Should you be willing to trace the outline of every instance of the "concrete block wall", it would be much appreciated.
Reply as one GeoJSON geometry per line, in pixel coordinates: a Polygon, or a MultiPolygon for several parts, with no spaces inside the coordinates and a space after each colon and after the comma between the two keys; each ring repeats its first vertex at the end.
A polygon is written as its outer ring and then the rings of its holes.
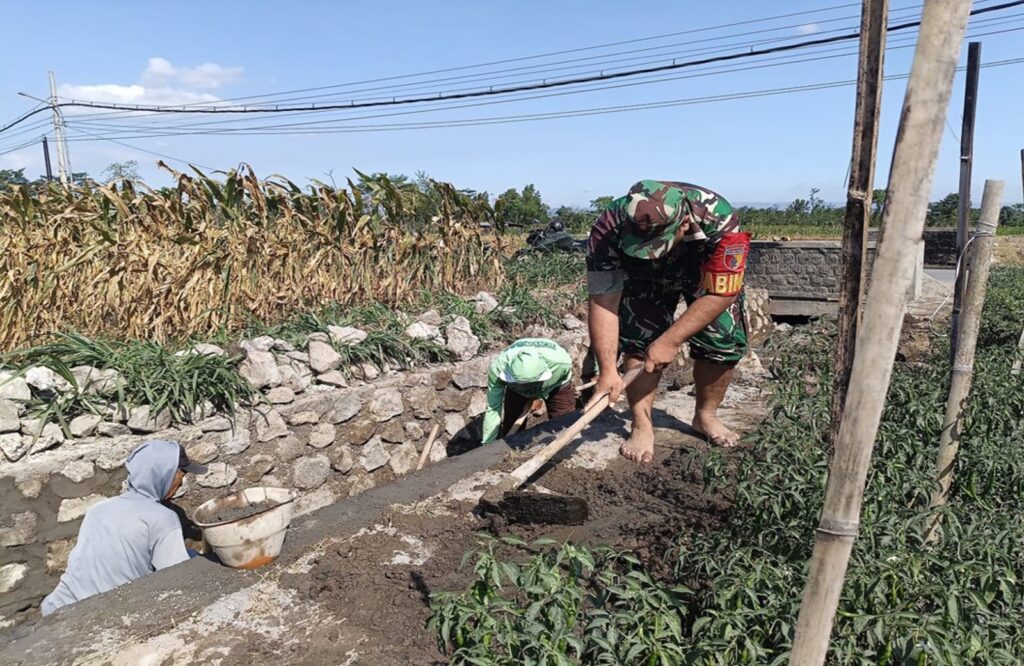
{"type": "MultiPolygon", "coordinates": [[[[752,241],[747,271],[747,284],[752,287],[767,290],[771,301],[834,301],[838,299],[841,280],[841,240],[801,240],[797,241],[752,241]]],[[[911,288],[911,298],[919,297],[925,259],[924,244],[918,247],[914,273],[915,278],[911,288]]],[[[875,255],[875,241],[869,241],[867,255],[868,271],[875,255]]]]}
{"type": "Polygon", "coordinates": [[[841,243],[837,240],[810,240],[806,241],[752,241],[747,270],[747,282],[750,286],[768,290],[771,299],[832,299],[838,296],[841,277],[841,243]]]}

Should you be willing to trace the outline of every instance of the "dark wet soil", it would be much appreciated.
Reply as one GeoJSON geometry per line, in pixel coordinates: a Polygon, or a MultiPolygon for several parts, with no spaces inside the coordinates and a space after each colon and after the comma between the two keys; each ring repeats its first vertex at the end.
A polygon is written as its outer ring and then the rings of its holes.
{"type": "MultiPolygon", "coordinates": [[[[316,602],[345,619],[346,630],[359,629],[365,640],[359,646],[357,664],[443,664],[448,662],[438,650],[432,633],[426,629],[431,594],[464,589],[472,579],[471,565],[460,567],[464,553],[478,547],[478,532],[517,536],[528,541],[542,537],[593,545],[606,545],[635,553],[655,575],[669,575],[672,565],[669,551],[680,535],[716,528],[724,519],[730,503],[725,495],[706,493],[699,469],[707,445],[679,432],[663,431],[654,462],[642,467],[617,458],[606,470],[594,470],[554,465],[536,481],[551,491],[585,499],[589,506],[589,518],[582,526],[516,525],[498,516],[472,515],[472,505],[467,504],[462,515],[445,516],[393,513],[373,533],[332,543],[309,573],[282,576],[282,585],[295,589],[301,597],[316,602]]],[[[303,663],[330,663],[328,646],[315,641],[291,656],[303,663]]]]}
{"type": "Polygon", "coordinates": [[[207,513],[202,516],[203,521],[207,523],[219,523],[239,520],[273,508],[280,503],[268,500],[265,500],[244,506],[221,507],[217,512],[211,514],[207,513]]]}

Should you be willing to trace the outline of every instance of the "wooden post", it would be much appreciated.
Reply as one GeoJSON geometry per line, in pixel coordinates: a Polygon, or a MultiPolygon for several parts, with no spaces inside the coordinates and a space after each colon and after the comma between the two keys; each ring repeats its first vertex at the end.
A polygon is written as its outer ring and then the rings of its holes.
{"type": "Polygon", "coordinates": [[[865,480],[891,374],[914,267],[916,247],[921,241],[926,209],[957,62],[970,7],[970,0],[926,0],[911,73],[908,81],[890,175],[883,233],[878,245],[852,369],[850,385],[844,412],[857,417],[842,419],[796,629],[790,665],[821,666],[826,658],[831,631],[859,520],[865,480]]]}
{"type": "Polygon", "coordinates": [[[971,205],[971,184],[973,160],[973,142],[980,63],[981,42],[970,42],[969,47],[961,134],[959,191],[958,198],[958,215],[956,241],[958,262],[953,297],[953,305],[951,317],[950,361],[952,365],[960,327],[960,318],[965,280],[965,274],[963,257],[967,242],[971,205]]]}
{"type": "Polygon", "coordinates": [[[925,532],[925,543],[931,543],[939,538],[941,515],[939,509],[947,503],[949,489],[953,479],[953,467],[959,447],[961,419],[972,381],[977,339],[992,256],[1004,182],[989,180],[985,183],[981,214],[971,246],[969,276],[966,284],[960,334],[958,338],[942,430],[940,436],[936,467],[936,480],[930,504],[933,512],[925,532]]]}
{"type": "Polygon", "coordinates": [[[864,292],[864,264],[872,202],[883,74],[888,7],[888,0],[864,0],[861,22],[857,89],[851,164],[843,231],[842,252],[842,278],[839,303],[837,353],[831,408],[831,416],[828,446],[834,448],[846,398],[864,292]]]}

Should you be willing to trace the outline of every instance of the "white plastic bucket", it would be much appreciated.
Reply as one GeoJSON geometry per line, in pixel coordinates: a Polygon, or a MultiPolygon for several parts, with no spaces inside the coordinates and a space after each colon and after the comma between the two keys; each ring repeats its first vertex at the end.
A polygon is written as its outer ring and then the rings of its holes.
{"type": "Polygon", "coordinates": [[[234,568],[254,569],[272,562],[281,551],[287,528],[292,518],[294,494],[289,489],[269,487],[255,487],[242,490],[223,497],[207,501],[196,509],[194,516],[195,524],[202,529],[204,538],[224,564],[234,568]],[[209,522],[209,518],[222,509],[248,506],[265,501],[274,502],[275,506],[255,514],[234,520],[219,522],[209,522]]]}

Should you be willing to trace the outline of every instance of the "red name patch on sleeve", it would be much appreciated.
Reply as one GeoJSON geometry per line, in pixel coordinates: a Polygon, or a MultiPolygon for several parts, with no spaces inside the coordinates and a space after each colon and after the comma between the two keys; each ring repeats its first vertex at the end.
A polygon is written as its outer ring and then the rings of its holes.
{"type": "Polygon", "coordinates": [[[750,232],[735,232],[725,234],[702,266],[702,277],[701,286],[706,293],[715,295],[730,296],[738,294],[742,288],[745,270],[750,244],[750,232]]]}

